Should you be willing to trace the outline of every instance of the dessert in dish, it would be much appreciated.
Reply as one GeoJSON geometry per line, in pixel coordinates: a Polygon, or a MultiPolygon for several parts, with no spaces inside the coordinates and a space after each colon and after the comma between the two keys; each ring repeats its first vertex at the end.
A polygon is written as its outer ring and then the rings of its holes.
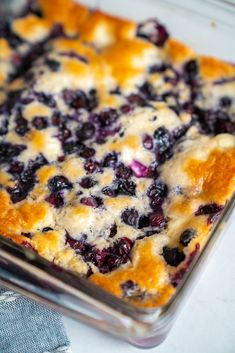
{"type": "Polygon", "coordinates": [[[165,27],[156,18],[139,23],[121,19],[67,0],[41,1],[32,4],[20,15],[9,22],[1,19],[0,32],[0,233],[59,266],[83,276],[112,293],[139,306],[157,307],[169,301],[193,260],[201,251],[226,204],[232,196],[235,186],[235,66],[210,57],[200,56],[185,45],[170,37],[165,27]]]}

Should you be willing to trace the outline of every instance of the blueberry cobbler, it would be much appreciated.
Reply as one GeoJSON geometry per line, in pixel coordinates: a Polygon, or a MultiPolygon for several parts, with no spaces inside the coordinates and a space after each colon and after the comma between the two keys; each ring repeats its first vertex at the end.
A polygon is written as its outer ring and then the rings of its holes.
{"type": "Polygon", "coordinates": [[[190,48],[170,37],[165,27],[155,18],[138,24],[89,9],[70,0],[41,0],[36,4],[31,2],[25,11],[10,21],[0,21],[0,233],[59,266],[83,276],[117,296],[140,306],[153,307],[162,305],[169,301],[188,268],[208,239],[209,235],[235,188],[235,66],[210,57],[199,56],[190,48]]]}

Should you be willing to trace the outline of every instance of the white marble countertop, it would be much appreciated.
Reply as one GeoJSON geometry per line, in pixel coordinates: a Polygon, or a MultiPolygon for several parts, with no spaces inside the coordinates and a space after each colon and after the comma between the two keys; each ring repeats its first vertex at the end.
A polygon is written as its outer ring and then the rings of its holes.
{"type": "MultiPolygon", "coordinates": [[[[148,352],[165,353],[235,353],[235,214],[234,212],[232,222],[223,235],[221,241],[216,246],[216,250],[201,276],[191,295],[187,301],[166,340],[159,346],[153,349],[148,352]]],[[[145,351],[131,346],[106,334],[97,331],[67,318],[63,319],[71,342],[73,353],[136,353],[145,351]]]]}

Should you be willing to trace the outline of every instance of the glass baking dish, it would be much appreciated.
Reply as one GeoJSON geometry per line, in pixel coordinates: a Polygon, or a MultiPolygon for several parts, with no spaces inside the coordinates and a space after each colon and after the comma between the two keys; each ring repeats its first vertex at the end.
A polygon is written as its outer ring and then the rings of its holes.
{"type": "MultiPolygon", "coordinates": [[[[76,276],[46,261],[36,254],[13,243],[7,239],[0,236],[0,284],[8,287],[49,306],[75,319],[115,335],[139,347],[149,348],[160,344],[166,337],[186,298],[188,293],[212,252],[217,240],[221,238],[235,204],[235,194],[225,208],[219,221],[215,226],[208,239],[207,243],[200,254],[194,259],[175,295],[167,305],[156,309],[144,309],[133,306],[119,299],[97,287],[85,279],[76,276]]],[[[166,24],[173,36],[194,48],[197,52],[216,56],[225,60],[232,61],[235,56],[234,40],[235,30],[235,6],[232,2],[215,0],[201,1],[191,1],[181,0],[180,5],[174,0],[127,0],[112,1],[108,0],[100,0],[99,7],[108,12],[138,21],[153,17],[157,17],[162,22],[166,24]]],[[[97,6],[97,1],[88,0],[82,2],[89,5],[97,6]]]]}

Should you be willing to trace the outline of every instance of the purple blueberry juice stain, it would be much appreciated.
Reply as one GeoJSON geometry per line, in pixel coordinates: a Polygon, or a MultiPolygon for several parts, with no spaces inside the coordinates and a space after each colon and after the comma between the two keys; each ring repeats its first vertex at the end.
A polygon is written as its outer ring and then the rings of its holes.
{"type": "MultiPolygon", "coordinates": [[[[164,80],[166,83],[170,83],[173,87],[176,87],[180,80],[180,78],[177,72],[173,70],[172,71],[173,75],[171,76],[164,76],[164,80]]],[[[166,94],[161,95],[161,97],[163,100],[167,100],[165,99],[170,96],[175,97],[178,95],[173,91],[169,91],[169,92],[164,93],[166,94]]]]}
{"type": "Polygon", "coordinates": [[[141,163],[135,160],[129,165],[129,166],[134,174],[137,178],[142,178],[147,177],[149,172],[149,168],[145,166],[141,163]]]}

